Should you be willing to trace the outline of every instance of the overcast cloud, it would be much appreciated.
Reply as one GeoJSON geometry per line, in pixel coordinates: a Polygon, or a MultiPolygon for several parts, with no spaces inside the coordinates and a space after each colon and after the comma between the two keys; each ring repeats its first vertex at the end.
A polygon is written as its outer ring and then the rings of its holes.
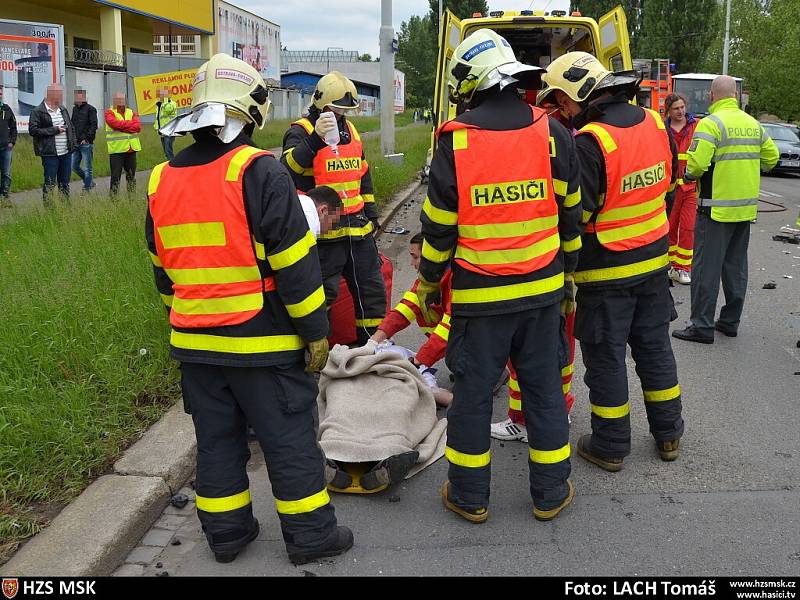
{"type": "MultiPolygon", "coordinates": [[[[381,0],[375,0],[286,0],[279,2],[272,0],[229,0],[235,4],[280,25],[282,44],[290,50],[322,50],[332,47],[355,50],[362,54],[369,53],[374,58],[379,55],[379,32],[381,16],[381,0]]],[[[534,10],[568,10],[570,0],[488,0],[489,10],[524,10],[530,8],[534,10]]],[[[396,31],[400,29],[401,22],[409,19],[412,15],[425,15],[429,9],[428,0],[393,0],[393,25],[396,31]]]]}

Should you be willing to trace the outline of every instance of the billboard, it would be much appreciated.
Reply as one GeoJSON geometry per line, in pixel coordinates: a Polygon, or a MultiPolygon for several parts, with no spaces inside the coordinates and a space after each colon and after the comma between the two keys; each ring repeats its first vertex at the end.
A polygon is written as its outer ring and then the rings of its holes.
{"type": "Polygon", "coordinates": [[[137,110],[140,115],[155,114],[157,110],[157,89],[169,88],[171,98],[177,105],[178,109],[191,107],[192,97],[192,83],[197,72],[197,68],[185,70],[135,77],[133,79],[137,110]]]}
{"type": "Polygon", "coordinates": [[[405,76],[403,72],[395,69],[394,72],[394,113],[402,113],[405,109],[405,76]]]}
{"type": "Polygon", "coordinates": [[[97,3],[117,8],[149,17],[169,23],[187,27],[203,33],[214,33],[214,13],[213,0],[170,0],[166,2],[162,0],[93,0],[97,3]]]}
{"type": "Polygon", "coordinates": [[[279,26],[253,14],[220,0],[217,9],[217,28],[218,52],[229,54],[246,62],[258,70],[267,83],[277,86],[280,84],[280,61],[281,47],[279,26]]]}
{"type": "Polygon", "coordinates": [[[33,109],[44,100],[47,86],[55,83],[64,84],[64,53],[63,30],[62,25],[33,22],[4,20],[0,18],[0,84],[4,91],[4,103],[8,104],[15,113],[19,131],[27,133],[29,116],[33,109]]]}

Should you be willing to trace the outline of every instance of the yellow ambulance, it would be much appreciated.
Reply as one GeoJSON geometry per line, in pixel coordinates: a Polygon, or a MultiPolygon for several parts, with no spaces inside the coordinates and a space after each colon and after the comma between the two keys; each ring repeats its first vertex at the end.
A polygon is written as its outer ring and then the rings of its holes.
{"type": "Polygon", "coordinates": [[[462,40],[478,29],[489,28],[501,34],[511,45],[519,61],[545,68],[556,58],[570,51],[583,51],[596,55],[607,68],[613,71],[632,69],[632,63],[626,17],[623,8],[619,6],[596,20],[582,16],[576,11],[569,15],[564,11],[492,11],[486,16],[476,14],[471,18],[459,19],[449,10],[445,11],[440,32],[437,72],[433,106],[435,127],[456,116],[456,105],[450,102],[447,87],[447,67],[455,49],[462,40]]]}

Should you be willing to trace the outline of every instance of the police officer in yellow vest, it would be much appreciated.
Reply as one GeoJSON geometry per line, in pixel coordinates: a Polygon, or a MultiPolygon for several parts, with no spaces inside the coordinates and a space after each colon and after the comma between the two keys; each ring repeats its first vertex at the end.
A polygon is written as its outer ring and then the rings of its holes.
{"type": "Polygon", "coordinates": [[[336,70],[321,78],[317,84],[307,117],[294,122],[284,136],[281,162],[289,169],[298,190],[305,192],[319,185],[326,185],[338,191],[343,199],[343,213],[337,227],[319,236],[319,251],[327,305],[331,305],[338,295],[340,279],[343,275],[354,300],[356,325],[359,342],[363,344],[374,334],[386,313],[386,302],[384,282],[380,270],[380,262],[373,235],[379,226],[369,167],[365,158],[360,134],[345,115],[359,109],[357,91],[352,81],[336,70]],[[336,127],[339,131],[339,142],[336,146],[326,144],[325,139],[336,127]]]}
{"type": "Polygon", "coordinates": [[[675,360],[670,346],[669,325],[672,303],[669,291],[668,227],[665,198],[674,185],[678,162],[677,151],[658,113],[629,104],[638,89],[639,77],[632,72],[610,73],[595,57],[584,52],[570,52],[549,64],[537,102],[553,101],[579,130],[575,143],[581,163],[581,188],[584,228],[583,243],[574,279],[578,287],[575,337],[579,340],[586,369],[585,381],[590,391],[592,433],[581,436],[577,446],[578,455],[606,470],[619,471],[630,451],[631,435],[626,356],[629,345],[642,386],[648,420],[662,460],[676,460],[684,426],[675,360]]]}
{"type": "Polygon", "coordinates": [[[269,152],[255,148],[251,138],[255,127],[263,128],[270,104],[262,76],[246,62],[219,53],[199,68],[193,83],[192,111],[165,126],[164,135],[193,134],[194,142],[171,161],[154,167],[149,184],[146,235],[158,289],[169,311],[171,356],[181,362],[181,380],[184,402],[193,419],[197,438],[196,507],[208,543],[218,562],[229,562],[260,533],[249,489],[247,423],[252,426],[264,453],[279,521],[290,560],[297,564],[340,554],[353,546],[352,532],[338,525],[325,485],[324,458],[317,442],[312,412],[318,389],[310,372],[322,369],[328,354],[326,310],[314,235],[310,232],[290,176],[269,152]],[[304,349],[310,354],[304,373],[304,349]]]}
{"type": "Polygon", "coordinates": [[[710,114],[697,125],[689,150],[686,172],[688,176],[699,181],[698,212],[695,229],[695,244],[691,290],[691,323],[686,329],[674,331],[672,335],[679,339],[709,344],[714,342],[714,329],[729,337],[737,337],[747,286],[748,274],[747,255],[750,233],[750,222],[756,218],[760,183],[760,172],[772,169],[779,159],[779,150],[764,129],[755,119],[739,108],[735,79],[722,75],[712,81],[710,114]],[[717,321],[714,316],[721,277],[725,300],[717,321]]]}
{"type": "Polygon", "coordinates": [[[571,133],[540,109],[532,107],[521,99],[517,88],[536,89],[543,69],[518,62],[508,41],[493,30],[481,29],[470,35],[456,48],[447,70],[451,101],[470,108],[438,129],[438,146],[432,159],[428,192],[421,214],[423,242],[417,288],[418,306],[428,308],[449,265],[452,269],[451,322],[446,361],[455,378],[453,405],[449,408],[446,456],[449,462],[448,478],[441,491],[444,506],[470,522],[485,522],[489,515],[491,464],[490,435],[493,389],[510,358],[517,372],[528,431],[529,453],[527,463],[534,518],[545,521],[553,519],[573,501],[575,490],[568,478],[571,470],[567,413],[561,386],[561,351],[566,344],[561,327],[560,303],[565,299],[565,276],[573,272],[581,245],[579,224],[581,212],[578,164],[571,133]]]}
{"type": "Polygon", "coordinates": [[[126,105],[125,94],[118,92],[113,95],[113,105],[105,111],[105,131],[111,171],[110,192],[113,197],[117,194],[123,168],[126,176],[128,192],[134,193],[136,185],[136,153],[142,149],[138,135],[141,130],[141,126],[138,114],[126,105]]]}

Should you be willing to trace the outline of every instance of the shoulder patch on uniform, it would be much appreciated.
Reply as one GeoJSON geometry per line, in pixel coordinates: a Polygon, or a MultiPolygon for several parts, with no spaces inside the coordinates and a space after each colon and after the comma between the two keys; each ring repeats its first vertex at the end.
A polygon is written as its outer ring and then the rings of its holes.
{"type": "Polygon", "coordinates": [[[691,152],[695,151],[699,143],[699,139],[696,138],[692,140],[689,148],[688,151],[691,152]]]}

